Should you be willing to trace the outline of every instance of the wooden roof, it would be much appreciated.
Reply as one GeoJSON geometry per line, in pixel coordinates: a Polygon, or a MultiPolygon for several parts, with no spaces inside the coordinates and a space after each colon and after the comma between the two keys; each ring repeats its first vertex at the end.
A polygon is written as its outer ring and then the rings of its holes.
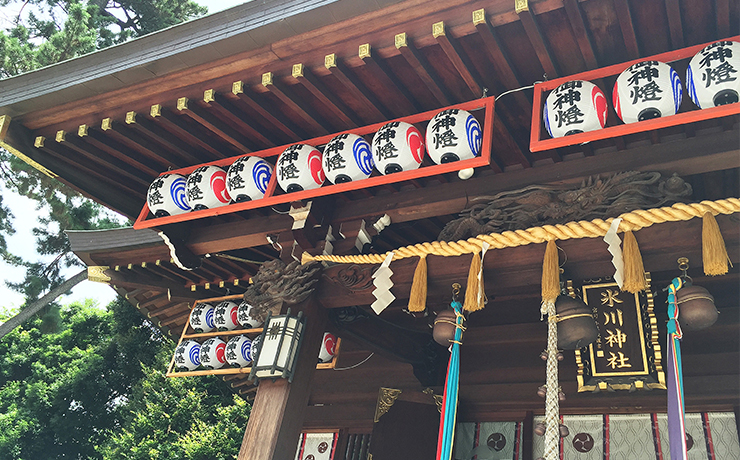
{"type": "MultiPolygon", "coordinates": [[[[152,37],[0,83],[0,89],[24,96],[3,99],[0,114],[13,116],[4,141],[79,190],[133,219],[140,211],[148,185],[160,172],[249,152],[504,92],[541,81],[740,34],[740,3],[727,0],[647,0],[637,3],[620,0],[536,0],[517,13],[514,0],[457,0],[442,2],[410,0],[402,2],[318,2],[299,8],[297,0],[239,7],[229,13],[175,27],[152,37]],[[241,44],[242,32],[211,39],[209,34],[245,20],[254,42],[241,44]],[[287,8],[289,31],[274,13],[277,7],[287,8]],[[444,35],[431,33],[438,22],[444,22],[444,35]],[[93,75],[80,76],[88,63],[93,75]],[[273,19],[256,20],[271,10],[273,19]],[[357,50],[369,43],[369,54],[357,50]],[[111,65],[120,57],[123,68],[111,65]]],[[[536,153],[529,152],[532,94],[526,90],[505,95],[496,102],[492,168],[480,168],[472,179],[462,181],[453,173],[402,184],[345,193],[314,200],[320,219],[314,237],[323,238],[329,224],[347,238],[335,243],[335,253],[351,253],[360,227],[388,214],[392,224],[372,239],[373,252],[436,239],[443,226],[470,203],[471,198],[535,184],[580,182],[586,176],[631,170],[678,173],[694,187],[694,200],[739,196],[740,149],[737,115],[536,153]]],[[[124,230],[116,236],[69,234],[75,250],[86,262],[119,267],[114,283],[148,314],[176,335],[186,322],[188,298],[242,292],[235,280],[245,281],[257,271],[257,264],[215,256],[221,254],[256,262],[286,256],[295,238],[287,208],[266,208],[168,226],[166,230],[182,236],[188,249],[198,255],[211,254],[197,271],[184,272],[173,267],[166,247],[151,234],[124,230]]],[[[470,329],[465,353],[472,359],[463,367],[461,399],[463,418],[507,418],[542,405],[534,393],[545,377],[537,355],[545,343],[544,325],[539,322],[539,276],[544,248],[534,245],[497,251],[485,260],[489,304],[470,329]]],[[[699,333],[686,351],[688,410],[738,406],[739,348],[737,268],[725,278],[695,280],[715,293],[722,315],[716,330],[699,333]]],[[[417,384],[408,365],[378,357],[337,381],[336,372],[319,371],[307,425],[315,426],[371,420],[378,385],[412,387],[417,384]]],[[[676,274],[675,258],[687,254],[698,269],[698,222],[684,222],[644,230],[638,235],[647,270],[652,271],[655,289],[661,288],[676,274]]],[[[561,374],[569,400],[562,405],[565,412],[661,410],[662,394],[574,395],[575,375],[572,356],[566,356],[561,374]]],[[[600,240],[563,241],[573,279],[612,272],[600,240]]],[[[449,298],[449,284],[466,279],[470,257],[429,260],[430,308],[439,310],[449,298]]],[[[409,289],[415,261],[401,261],[393,265],[398,301],[382,315],[390,321],[416,330],[428,327],[400,311],[409,289]]],[[[343,291],[325,283],[319,293],[328,308],[370,304],[371,292],[343,291]]],[[[719,218],[733,261],[740,260],[737,219],[719,218]]],[[[366,348],[349,340],[338,366],[352,365],[368,355],[366,348]]],[[[598,82],[609,95],[614,78],[598,82]]],[[[681,76],[687,63],[681,60],[675,67],[681,76]]],[[[682,111],[692,105],[685,93],[682,111]]],[[[608,124],[619,123],[610,110],[608,124]]]]}

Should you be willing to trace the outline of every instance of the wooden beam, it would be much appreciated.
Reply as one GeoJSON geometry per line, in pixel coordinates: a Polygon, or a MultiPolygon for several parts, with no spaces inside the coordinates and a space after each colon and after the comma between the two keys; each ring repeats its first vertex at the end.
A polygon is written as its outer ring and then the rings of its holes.
{"type": "Polygon", "coordinates": [[[343,130],[363,125],[363,121],[352,112],[341,100],[325,87],[323,83],[306,67],[301,63],[293,65],[292,76],[310,92],[315,97],[330,110],[335,117],[341,121],[343,130]]]}
{"type": "Polygon", "coordinates": [[[395,112],[401,115],[408,115],[414,113],[422,112],[425,110],[409,95],[411,94],[395,76],[382,60],[373,57],[371,47],[368,42],[367,44],[360,45],[358,56],[374,79],[378,80],[384,90],[389,92],[391,102],[396,108],[395,112]]]}
{"type": "Polygon", "coordinates": [[[629,4],[628,0],[613,0],[615,9],[619,22],[628,58],[631,60],[637,59],[641,56],[637,40],[629,4]]]}
{"type": "Polygon", "coordinates": [[[267,72],[262,75],[262,84],[268,91],[274,95],[291,110],[297,114],[301,119],[317,133],[321,135],[329,134],[332,130],[331,126],[326,123],[315,111],[302,101],[298,101],[286,94],[282,87],[277,82],[272,72],[267,72]]]}
{"type": "MultiPolygon", "coordinates": [[[[229,145],[239,153],[250,153],[259,149],[240,134],[238,131],[226,125],[213,116],[194,104],[191,104],[187,97],[182,97],[177,100],[177,109],[180,115],[189,117],[198,124],[215,135],[215,137],[229,145]]],[[[225,151],[220,154],[223,157],[229,156],[225,151]]]]}
{"type": "Polygon", "coordinates": [[[197,164],[207,161],[180,139],[162,128],[152,121],[142,116],[137,116],[137,112],[131,111],[126,114],[125,121],[128,127],[144,136],[151,138],[180,157],[186,162],[192,164],[197,164]]]}
{"type": "Polygon", "coordinates": [[[276,146],[277,144],[265,136],[260,130],[256,128],[242,116],[238,112],[230,103],[213,89],[209,89],[204,92],[204,97],[201,103],[202,105],[213,112],[215,116],[223,121],[251,141],[255,141],[259,144],[261,148],[268,148],[276,146]]]}
{"type": "Polygon", "coordinates": [[[124,146],[128,149],[139,153],[153,162],[157,163],[165,169],[182,167],[184,163],[181,159],[154,145],[149,141],[127,130],[124,124],[116,122],[111,118],[103,118],[101,125],[101,129],[104,135],[124,146]]]}
{"type": "Polygon", "coordinates": [[[417,50],[413,43],[409,41],[405,32],[395,36],[395,45],[408,64],[410,65],[422,81],[442,106],[452,105],[453,98],[451,97],[439,78],[435,70],[431,67],[427,61],[417,50]]]}
{"type": "MultiPolygon", "coordinates": [[[[715,0],[716,16],[717,35],[720,37],[726,37],[730,36],[730,0],[715,0]]],[[[737,422],[740,423],[740,420],[737,422]]]]}
{"type": "Polygon", "coordinates": [[[296,371],[292,384],[285,379],[278,379],[274,381],[267,379],[260,381],[237,459],[239,460],[260,460],[289,459],[294,457],[297,443],[303,424],[311,389],[311,384],[316,368],[316,350],[320,347],[325,328],[325,313],[312,296],[292,311],[300,310],[304,312],[306,319],[302,345],[298,353],[296,371]]]}
{"type": "Polygon", "coordinates": [[[479,35],[483,41],[490,57],[494,64],[498,77],[507,89],[513,89],[523,86],[522,81],[519,77],[499,41],[494,28],[491,26],[486,17],[485,10],[481,9],[473,12],[473,23],[479,35]]]}
{"type": "Polygon", "coordinates": [[[252,111],[263,120],[266,127],[273,127],[285,135],[291,141],[295,141],[309,136],[298,129],[289,127],[291,123],[283,118],[280,114],[273,114],[256,101],[245,92],[246,89],[242,81],[237,81],[232,84],[232,92],[224,94],[233,101],[237,101],[245,106],[247,112],[252,111]]]}
{"type": "Polygon", "coordinates": [[[446,33],[444,22],[439,22],[432,25],[432,34],[443,51],[463,79],[475,98],[483,97],[483,87],[478,76],[473,74],[474,69],[463,55],[462,51],[453,38],[449,37],[446,33]]]}
{"type": "Polygon", "coordinates": [[[560,73],[557,67],[549,48],[543,38],[538,25],[536,21],[535,16],[529,9],[528,4],[528,0],[516,0],[516,11],[530,41],[546,74],[548,79],[559,77],[560,73]]]}
{"type": "Polygon", "coordinates": [[[679,49],[685,46],[682,24],[682,20],[679,0],[665,0],[665,6],[668,19],[672,49],[679,49]]]}
{"type": "Polygon", "coordinates": [[[90,146],[115,158],[127,164],[140,171],[148,176],[153,178],[158,176],[160,172],[159,167],[153,164],[147,159],[135,152],[128,151],[126,147],[106,136],[96,128],[93,128],[83,124],[79,126],[77,134],[79,138],[83,140],[86,145],[84,149],[90,149],[90,146]]]}
{"type": "Polygon", "coordinates": [[[334,54],[325,55],[325,66],[331,73],[352,95],[352,97],[364,105],[369,117],[372,121],[377,122],[394,118],[393,114],[375,98],[375,97],[351,72],[334,54]]]}
{"type": "Polygon", "coordinates": [[[179,138],[209,154],[211,159],[219,159],[224,157],[223,153],[221,152],[208,142],[201,139],[192,133],[192,127],[188,125],[185,121],[178,116],[174,114],[168,109],[159,104],[155,104],[151,106],[149,115],[152,120],[159,124],[165,129],[179,138]]]}
{"type": "Polygon", "coordinates": [[[577,0],[564,0],[563,3],[578,44],[582,55],[586,64],[587,69],[590,70],[600,67],[597,59],[595,55],[594,49],[583,19],[581,11],[577,0]]]}

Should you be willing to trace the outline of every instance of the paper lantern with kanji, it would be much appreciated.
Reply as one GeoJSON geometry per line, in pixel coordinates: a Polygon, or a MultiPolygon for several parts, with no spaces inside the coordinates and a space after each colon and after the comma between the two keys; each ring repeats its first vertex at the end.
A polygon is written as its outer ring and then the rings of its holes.
{"type": "Polygon", "coordinates": [[[247,357],[252,363],[256,362],[257,357],[261,347],[262,335],[255,337],[252,341],[251,346],[248,351],[247,357]]]}
{"type": "Polygon", "coordinates": [[[687,69],[687,88],[690,98],[701,109],[738,102],[740,93],[740,43],[731,41],[720,41],[707,46],[692,58],[687,69]]]}
{"type": "Polygon", "coordinates": [[[190,315],[190,325],[196,333],[210,332],[215,329],[214,318],[214,307],[207,303],[198,303],[193,308],[190,315]]]}
{"type": "Polygon", "coordinates": [[[229,301],[224,301],[216,306],[214,313],[214,324],[219,331],[235,330],[238,326],[238,321],[237,317],[238,313],[238,306],[236,303],[229,301]]]}
{"type": "Polygon", "coordinates": [[[251,363],[251,352],[252,340],[243,335],[239,335],[230,339],[226,345],[226,360],[231,367],[245,367],[251,363]]]}
{"type": "Polygon", "coordinates": [[[681,104],[682,96],[682,85],[677,73],[667,64],[657,61],[643,61],[630,66],[619,75],[615,83],[613,91],[613,101],[616,113],[625,123],[632,123],[676,114],[681,104]]]}
{"type": "Polygon", "coordinates": [[[264,322],[253,316],[254,312],[254,306],[245,301],[244,301],[238,306],[237,317],[238,322],[242,327],[247,329],[260,327],[264,322]]]}
{"type": "Polygon", "coordinates": [[[323,168],[329,181],[335,184],[365,179],[371,175],[374,165],[370,144],[361,137],[355,134],[349,133],[344,133],[335,137],[325,146],[323,154],[323,168]]]}
{"type": "Polygon", "coordinates": [[[225,352],[226,350],[226,343],[221,339],[216,336],[205,341],[201,346],[200,358],[201,364],[205,369],[218,369],[224,366],[226,362],[225,352]]]}
{"type": "Polygon", "coordinates": [[[277,181],[282,190],[288,193],[319,188],[323,185],[325,178],[325,174],[322,165],[322,153],[314,147],[304,144],[296,144],[290,146],[280,154],[276,165],[277,181]]]}
{"type": "Polygon", "coordinates": [[[321,347],[318,358],[320,363],[325,363],[329,362],[334,358],[336,349],[337,337],[332,334],[328,332],[324,334],[321,347]]]}
{"type": "Polygon", "coordinates": [[[377,131],[372,140],[372,151],[375,162],[375,166],[378,171],[385,175],[398,172],[417,169],[421,165],[424,155],[424,144],[422,136],[418,129],[409,123],[396,121],[385,124],[377,131]]]}
{"type": "Polygon", "coordinates": [[[186,191],[188,203],[194,210],[211,209],[229,204],[231,199],[226,186],[226,171],[216,166],[211,165],[207,166],[202,166],[194,170],[188,177],[186,184],[186,191]]]}
{"type": "Polygon", "coordinates": [[[601,129],[605,126],[607,117],[607,102],[604,94],[599,87],[590,82],[581,80],[575,80],[561,84],[547,96],[544,113],[544,123],[549,134],[555,138],[601,129]]]}
{"type": "Polygon", "coordinates": [[[480,125],[476,118],[468,112],[460,109],[447,109],[437,114],[429,122],[426,132],[426,144],[429,156],[437,164],[446,163],[473,158],[480,154],[482,138],[482,133],[480,125]]]}
{"type": "Polygon", "coordinates": [[[245,156],[238,159],[229,167],[226,178],[227,191],[234,202],[243,202],[263,198],[272,174],[272,166],[262,158],[251,156],[245,156]]]}
{"type": "Polygon", "coordinates": [[[179,344],[175,351],[174,364],[178,370],[191,371],[201,365],[200,358],[201,345],[197,342],[193,340],[186,340],[179,344]]]}
{"type": "Polygon", "coordinates": [[[147,204],[151,212],[157,217],[162,217],[180,214],[190,211],[191,209],[186,196],[186,178],[177,174],[165,174],[156,178],[150,186],[147,192],[147,204]]]}

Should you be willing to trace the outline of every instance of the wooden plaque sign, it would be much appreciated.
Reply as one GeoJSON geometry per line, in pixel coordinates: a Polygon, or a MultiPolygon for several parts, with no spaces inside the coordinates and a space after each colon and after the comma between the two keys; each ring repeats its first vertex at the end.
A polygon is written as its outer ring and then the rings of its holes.
{"type": "MultiPolygon", "coordinates": [[[[578,369],[578,392],[613,389],[626,390],[665,388],[665,376],[662,366],[662,355],[658,341],[657,321],[654,314],[653,297],[650,286],[650,275],[646,274],[648,285],[646,290],[636,294],[621,291],[614,279],[604,278],[584,281],[582,288],[582,300],[590,307],[600,333],[596,342],[575,352],[578,369]]],[[[568,287],[570,294],[575,294],[572,284],[569,280],[568,287]]]]}

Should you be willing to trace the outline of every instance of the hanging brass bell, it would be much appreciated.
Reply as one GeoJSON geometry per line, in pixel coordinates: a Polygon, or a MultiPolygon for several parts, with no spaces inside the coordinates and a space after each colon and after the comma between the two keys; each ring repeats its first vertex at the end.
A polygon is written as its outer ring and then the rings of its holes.
{"type": "Polygon", "coordinates": [[[715,305],[713,296],[704,287],[693,285],[683,287],[676,292],[676,300],[679,310],[679,322],[683,330],[688,331],[694,331],[704,329],[713,325],[718,320],[718,312],[715,305]]]}
{"type": "Polygon", "coordinates": [[[439,313],[435,318],[433,330],[433,337],[436,342],[445,347],[449,347],[450,342],[454,340],[456,328],[456,316],[455,311],[450,308],[439,313]]]}
{"type": "Polygon", "coordinates": [[[598,335],[598,331],[590,310],[582,300],[561,294],[557,299],[555,304],[558,321],[557,325],[558,343],[558,349],[573,350],[582,348],[595,341],[598,335]]]}

